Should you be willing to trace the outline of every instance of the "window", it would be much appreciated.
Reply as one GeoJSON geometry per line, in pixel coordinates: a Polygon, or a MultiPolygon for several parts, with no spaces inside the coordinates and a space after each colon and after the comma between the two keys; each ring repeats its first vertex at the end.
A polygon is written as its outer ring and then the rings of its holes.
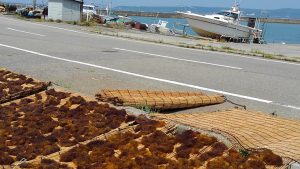
{"type": "Polygon", "coordinates": [[[84,6],[83,9],[88,10],[93,10],[93,7],[84,6]]]}
{"type": "Polygon", "coordinates": [[[217,14],[229,17],[233,18],[234,20],[238,19],[238,14],[237,13],[227,12],[221,12],[217,13],[217,14]]]}

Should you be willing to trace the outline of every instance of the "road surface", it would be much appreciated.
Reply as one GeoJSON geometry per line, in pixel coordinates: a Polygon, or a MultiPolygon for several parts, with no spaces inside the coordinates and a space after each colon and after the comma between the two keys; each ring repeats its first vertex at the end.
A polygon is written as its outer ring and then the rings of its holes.
{"type": "MultiPolygon", "coordinates": [[[[0,15],[0,67],[5,67],[11,70],[29,75],[44,81],[51,81],[55,84],[71,90],[91,95],[104,88],[115,88],[173,90],[200,91],[208,93],[217,93],[224,94],[230,100],[243,105],[247,105],[247,109],[263,111],[267,113],[275,113],[283,117],[300,119],[300,64],[266,59],[190,49],[160,44],[156,44],[145,42],[100,35],[82,31],[76,26],[52,23],[37,23],[14,19],[0,15]]],[[[219,109],[226,109],[234,106],[230,104],[225,104],[217,107],[219,109]]],[[[201,108],[187,111],[206,111],[210,109],[201,108]]]]}

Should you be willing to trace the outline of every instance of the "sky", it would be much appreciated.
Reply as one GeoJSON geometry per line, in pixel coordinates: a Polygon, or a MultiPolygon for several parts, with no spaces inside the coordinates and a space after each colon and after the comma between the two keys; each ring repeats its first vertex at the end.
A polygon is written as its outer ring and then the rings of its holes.
{"type": "MultiPolygon", "coordinates": [[[[112,1],[112,7],[119,6],[176,6],[185,7],[192,6],[215,7],[230,7],[234,2],[234,0],[84,0],[84,2],[89,4],[89,3],[93,2],[96,4],[107,4],[112,1]]],[[[239,0],[242,8],[263,9],[269,9],[290,8],[295,8],[300,9],[300,0],[239,0]]],[[[6,1],[7,2],[20,2],[29,3],[33,0],[0,0],[0,2],[6,1]]],[[[46,0],[38,0],[36,1],[45,3],[48,1],[46,0]]]]}

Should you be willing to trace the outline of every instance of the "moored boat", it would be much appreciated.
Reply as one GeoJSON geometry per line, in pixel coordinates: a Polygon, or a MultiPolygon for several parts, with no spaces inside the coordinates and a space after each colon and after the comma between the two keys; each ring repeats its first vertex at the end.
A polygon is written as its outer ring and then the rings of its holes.
{"type": "Polygon", "coordinates": [[[189,25],[193,30],[195,32],[201,36],[219,39],[223,37],[225,38],[229,38],[247,40],[252,40],[260,37],[262,30],[256,28],[256,24],[251,25],[247,26],[240,24],[240,18],[241,12],[237,3],[230,10],[222,11],[216,14],[208,15],[202,15],[190,12],[191,11],[185,12],[177,12],[188,20],[189,25]]]}

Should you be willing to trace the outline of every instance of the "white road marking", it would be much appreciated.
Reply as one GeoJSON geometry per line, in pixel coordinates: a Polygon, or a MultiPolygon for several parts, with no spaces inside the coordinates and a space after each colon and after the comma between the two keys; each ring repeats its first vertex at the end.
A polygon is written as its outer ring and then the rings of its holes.
{"type": "Polygon", "coordinates": [[[219,67],[223,67],[233,69],[241,70],[243,68],[229,66],[218,64],[211,63],[207,62],[198,61],[186,59],[179,58],[168,56],[157,54],[155,54],[143,52],[131,50],[119,48],[113,48],[113,49],[129,52],[141,54],[146,55],[157,57],[161,57],[163,58],[177,60],[187,62],[189,62],[203,64],[215,66],[219,67]]]}
{"type": "Polygon", "coordinates": [[[300,110],[300,107],[298,107],[290,105],[286,105],[278,103],[273,103],[275,102],[271,103],[271,104],[284,107],[292,109],[300,110]]]}
{"type": "MultiPolygon", "coordinates": [[[[286,61],[275,60],[262,58],[257,57],[253,56],[248,56],[244,55],[236,54],[221,52],[204,50],[198,49],[194,49],[181,47],[170,45],[164,44],[160,44],[153,42],[140,41],[138,40],[128,39],[120,37],[116,37],[107,35],[103,35],[94,33],[88,33],[80,31],[53,26],[42,24],[34,23],[30,22],[26,22],[26,23],[31,24],[33,24],[46,27],[62,30],[71,32],[76,33],[99,37],[104,37],[112,39],[117,39],[127,41],[131,41],[135,42],[140,43],[152,44],[158,46],[162,46],[166,47],[175,48],[186,50],[190,50],[199,52],[199,51],[208,53],[223,54],[221,55],[235,56],[248,59],[265,61],[267,62],[280,63],[292,65],[300,66],[300,64],[286,61]]],[[[20,20],[15,19],[11,19],[4,17],[2,17],[2,18],[13,21],[20,22],[20,20]]]]}
{"type": "Polygon", "coordinates": [[[10,30],[23,33],[29,34],[33,35],[40,36],[44,37],[45,35],[35,33],[24,31],[11,28],[8,27],[7,29],[10,30]]]}
{"type": "Polygon", "coordinates": [[[218,93],[230,96],[232,96],[249,100],[251,100],[266,103],[272,103],[272,101],[261,99],[249,96],[242,95],[219,90],[213,89],[208,88],[180,82],[164,79],[139,74],[125,71],[107,67],[102,66],[88,63],[83,62],[79,61],[62,58],[48,55],[37,52],[32,51],[11,46],[3,44],[0,44],[0,46],[25,52],[49,58],[63,61],[67,62],[74,63],[87,66],[98,68],[106,70],[120,73],[133,76],[156,81],[163,82],[167,83],[181,86],[188,87],[201,90],[218,93]]]}

